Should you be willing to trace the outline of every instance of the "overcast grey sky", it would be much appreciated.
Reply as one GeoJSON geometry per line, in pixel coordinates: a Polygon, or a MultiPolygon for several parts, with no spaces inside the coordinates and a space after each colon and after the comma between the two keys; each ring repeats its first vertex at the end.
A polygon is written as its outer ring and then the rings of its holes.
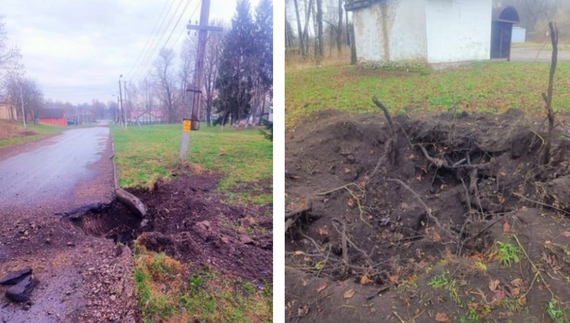
{"type": "MultiPolygon", "coordinates": [[[[105,102],[116,99],[112,95],[118,93],[118,79],[120,74],[124,75],[122,80],[132,80],[142,73],[143,69],[133,68],[137,60],[144,63],[149,48],[155,48],[153,59],[147,59],[149,68],[161,47],[179,48],[186,33],[186,25],[189,20],[196,22],[199,18],[201,0],[49,0],[1,0],[0,13],[4,18],[10,43],[20,48],[27,76],[36,80],[43,90],[46,98],[74,103],[90,102],[93,98],[105,102]],[[180,22],[175,26],[180,17],[180,22]]],[[[211,0],[210,20],[221,19],[230,22],[235,12],[236,0],[211,0]]],[[[250,0],[253,14],[259,0],[250,0]]]]}

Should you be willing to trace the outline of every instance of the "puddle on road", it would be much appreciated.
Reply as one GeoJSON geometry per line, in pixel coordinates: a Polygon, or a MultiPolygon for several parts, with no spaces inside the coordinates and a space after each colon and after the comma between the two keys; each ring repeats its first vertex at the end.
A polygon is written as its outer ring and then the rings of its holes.
{"type": "Polygon", "coordinates": [[[94,204],[82,207],[68,213],[64,214],[62,219],[69,221],[87,235],[111,239],[116,243],[129,244],[135,240],[141,232],[141,218],[136,216],[117,200],[109,204],[94,204]]]}

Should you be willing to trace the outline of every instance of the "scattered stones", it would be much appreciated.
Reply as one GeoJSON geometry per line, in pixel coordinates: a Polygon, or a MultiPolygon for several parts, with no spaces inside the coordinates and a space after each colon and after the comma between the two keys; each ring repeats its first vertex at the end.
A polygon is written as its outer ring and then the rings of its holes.
{"type": "Polygon", "coordinates": [[[24,302],[29,300],[31,292],[34,288],[35,284],[33,280],[31,275],[27,275],[23,280],[8,289],[5,294],[8,299],[15,302],[24,302]]]}
{"type": "Polygon", "coordinates": [[[32,274],[32,269],[30,268],[25,268],[20,270],[14,271],[8,274],[3,278],[0,281],[0,285],[14,285],[18,283],[23,280],[26,276],[28,276],[32,274]]]}
{"type": "Polygon", "coordinates": [[[250,236],[246,235],[240,235],[240,241],[244,244],[254,244],[254,242],[252,238],[250,236]]]}
{"type": "Polygon", "coordinates": [[[200,236],[200,237],[206,241],[212,236],[211,228],[211,224],[210,221],[202,221],[197,223],[191,228],[200,236]]]}

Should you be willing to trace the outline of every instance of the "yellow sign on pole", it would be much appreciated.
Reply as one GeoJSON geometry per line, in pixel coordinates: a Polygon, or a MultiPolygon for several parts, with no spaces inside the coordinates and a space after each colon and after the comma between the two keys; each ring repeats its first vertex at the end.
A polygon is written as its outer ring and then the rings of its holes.
{"type": "Polygon", "coordinates": [[[191,120],[187,119],[184,119],[183,122],[183,132],[190,132],[191,128],[191,120]]]}

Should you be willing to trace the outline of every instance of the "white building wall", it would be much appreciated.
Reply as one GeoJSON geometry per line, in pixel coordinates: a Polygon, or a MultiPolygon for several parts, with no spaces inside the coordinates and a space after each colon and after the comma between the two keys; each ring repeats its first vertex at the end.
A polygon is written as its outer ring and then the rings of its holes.
{"type": "Polygon", "coordinates": [[[426,22],[427,44],[427,59],[429,63],[441,63],[490,59],[490,52],[492,17],[492,0],[426,0],[426,22]]]}
{"type": "Polygon", "coordinates": [[[359,62],[383,62],[407,60],[420,60],[425,61],[427,52],[425,0],[388,0],[387,2],[373,5],[365,9],[353,11],[353,17],[355,24],[355,43],[359,62]]]}

